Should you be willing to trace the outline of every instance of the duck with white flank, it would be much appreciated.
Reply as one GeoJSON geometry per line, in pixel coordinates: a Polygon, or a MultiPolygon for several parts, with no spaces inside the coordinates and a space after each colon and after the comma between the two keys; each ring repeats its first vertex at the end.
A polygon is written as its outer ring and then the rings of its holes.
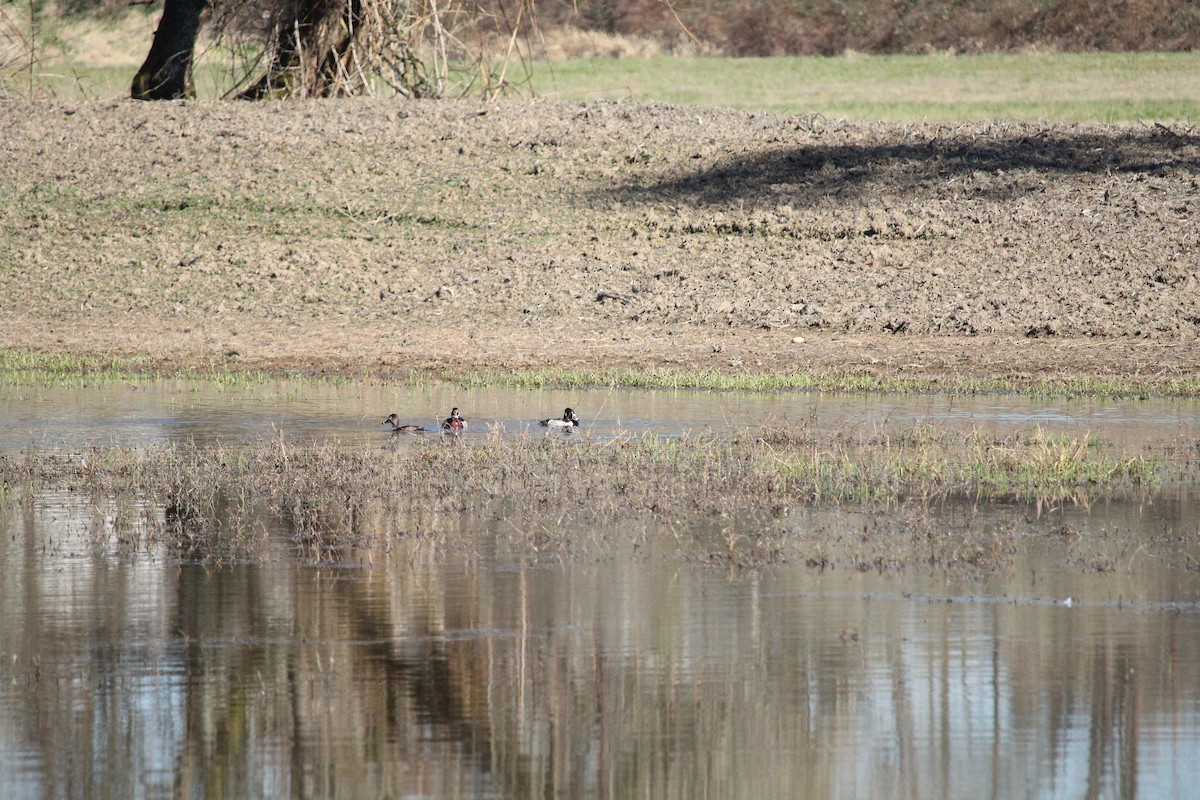
{"type": "Polygon", "coordinates": [[[543,426],[557,428],[568,428],[580,425],[580,420],[573,409],[568,407],[564,411],[562,418],[552,418],[540,420],[539,424],[543,426]]]}
{"type": "Polygon", "coordinates": [[[466,420],[459,415],[459,408],[453,408],[450,416],[442,422],[441,427],[442,431],[458,432],[467,429],[466,420]]]}
{"type": "Polygon", "coordinates": [[[384,420],[382,424],[391,424],[391,433],[399,433],[404,432],[408,433],[427,432],[425,427],[412,424],[407,424],[403,425],[399,424],[399,418],[397,414],[393,413],[384,420]]]}

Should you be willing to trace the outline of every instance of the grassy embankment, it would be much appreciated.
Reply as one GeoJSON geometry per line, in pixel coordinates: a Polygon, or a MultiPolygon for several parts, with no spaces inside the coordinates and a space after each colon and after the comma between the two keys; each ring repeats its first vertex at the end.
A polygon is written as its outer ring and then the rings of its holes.
{"type": "Polygon", "coordinates": [[[595,59],[536,65],[534,86],[543,96],[575,99],[609,98],[770,111],[791,115],[813,114],[863,120],[912,121],[961,121],[1003,119],[1112,123],[1143,120],[1196,122],[1200,117],[1200,84],[1193,79],[1200,67],[1200,53],[1074,53],[1070,54],[906,55],[739,59],[711,58],[595,59]]]}
{"type": "Polygon", "coordinates": [[[341,383],[353,380],[421,386],[441,382],[467,389],[491,387],[519,390],[618,388],[759,392],[796,390],[850,393],[905,393],[934,391],[947,394],[1004,394],[1051,398],[1148,399],[1170,397],[1194,397],[1200,395],[1200,375],[1159,378],[1083,377],[1043,378],[1021,381],[1003,378],[982,380],[959,376],[949,380],[864,375],[847,372],[733,372],[654,369],[584,369],[551,367],[535,370],[479,370],[464,372],[408,371],[400,375],[360,373],[345,375],[333,370],[314,376],[292,373],[283,374],[245,369],[230,361],[217,361],[201,367],[175,367],[150,356],[88,357],[0,350],[0,386],[73,384],[83,381],[131,381],[176,378],[226,384],[251,384],[287,377],[341,383]]]}

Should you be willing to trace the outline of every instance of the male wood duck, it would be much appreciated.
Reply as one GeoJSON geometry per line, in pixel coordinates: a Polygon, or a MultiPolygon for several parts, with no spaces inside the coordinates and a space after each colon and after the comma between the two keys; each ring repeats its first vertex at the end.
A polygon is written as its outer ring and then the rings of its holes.
{"type": "Polygon", "coordinates": [[[382,424],[391,424],[391,432],[395,433],[406,432],[414,433],[419,432],[426,432],[426,428],[422,426],[411,424],[407,424],[403,425],[399,424],[399,418],[397,414],[393,413],[384,420],[382,424]]]}
{"type": "Polygon", "coordinates": [[[553,418],[540,420],[539,425],[544,426],[558,428],[567,428],[580,425],[580,421],[573,409],[568,407],[564,411],[562,418],[553,418]]]}
{"type": "Polygon", "coordinates": [[[442,422],[441,426],[442,430],[455,432],[465,430],[467,426],[465,419],[460,416],[458,407],[456,407],[453,408],[450,416],[442,422]]]}

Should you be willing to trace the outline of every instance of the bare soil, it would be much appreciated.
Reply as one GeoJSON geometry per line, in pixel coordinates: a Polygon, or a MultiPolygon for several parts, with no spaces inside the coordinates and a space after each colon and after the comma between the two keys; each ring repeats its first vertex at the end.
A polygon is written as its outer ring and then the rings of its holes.
{"type": "Polygon", "coordinates": [[[930,379],[1136,376],[1148,381],[1194,375],[1200,363],[1200,138],[1196,131],[1158,126],[859,124],[816,118],[608,102],[587,104],[355,101],[185,104],[112,101],[73,105],[0,100],[0,347],[77,355],[150,354],[167,367],[226,362],[237,368],[384,374],[411,369],[644,366],[683,370],[843,372],[930,379]]]}

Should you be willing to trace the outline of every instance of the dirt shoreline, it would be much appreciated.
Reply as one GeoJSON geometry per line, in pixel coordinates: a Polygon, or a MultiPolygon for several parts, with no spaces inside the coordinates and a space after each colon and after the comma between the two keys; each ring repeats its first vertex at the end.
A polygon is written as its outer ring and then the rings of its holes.
{"type": "Polygon", "coordinates": [[[0,348],[72,355],[150,355],[166,368],[222,363],[232,369],[387,374],[413,370],[640,367],[684,371],[849,373],[943,383],[966,378],[1029,382],[1083,378],[1132,378],[1154,385],[1200,373],[1200,136],[1157,126],[991,125],[864,125],[822,119],[633,104],[318,102],[243,104],[34,103],[0,100],[0,274],[0,348]]]}
{"type": "Polygon", "coordinates": [[[795,343],[791,332],[719,332],[691,329],[647,329],[626,331],[617,341],[603,329],[578,338],[578,330],[525,329],[518,334],[506,330],[500,336],[439,328],[403,330],[403,344],[345,329],[345,325],[320,325],[307,330],[238,319],[156,327],[152,324],[71,323],[69,336],[59,322],[16,315],[0,326],[0,341],[6,349],[85,358],[148,356],[157,370],[204,370],[219,364],[221,370],[399,378],[410,372],[433,372],[448,376],[486,370],[591,369],[634,369],[735,374],[804,372],[819,377],[861,377],[951,387],[972,381],[995,381],[1017,388],[1074,381],[1125,380],[1153,389],[1200,373],[1200,359],[1191,343],[1081,339],[1032,340],[1014,337],[927,337],[812,333],[795,343]],[[443,354],[448,341],[463,346],[466,352],[443,354]]]}

